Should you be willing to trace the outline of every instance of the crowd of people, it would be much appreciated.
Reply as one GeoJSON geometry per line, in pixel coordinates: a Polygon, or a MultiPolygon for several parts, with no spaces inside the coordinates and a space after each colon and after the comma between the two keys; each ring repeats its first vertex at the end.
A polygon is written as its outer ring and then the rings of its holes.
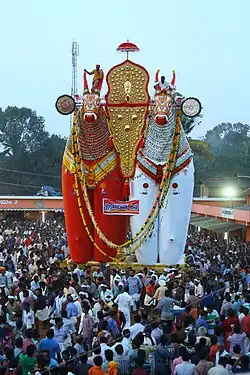
{"type": "Polygon", "coordinates": [[[67,375],[151,375],[228,375],[232,373],[250,373],[250,264],[249,245],[237,238],[229,242],[202,233],[192,232],[188,235],[185,258],[185,266],[158,270],[145,267],[136,271],[131,268],[117,269],[108,264],[81,267],[71,261],[63,220],[49,220],[45,223],[6,219],[0,223],[0,374],[38,375],[42,374],[67,375]]]}

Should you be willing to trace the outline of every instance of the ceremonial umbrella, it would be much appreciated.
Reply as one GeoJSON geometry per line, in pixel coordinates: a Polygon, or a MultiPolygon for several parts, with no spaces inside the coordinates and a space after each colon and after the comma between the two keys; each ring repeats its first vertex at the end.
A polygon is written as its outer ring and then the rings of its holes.
{"type": "Polygon", "coordinates": [[[138,52],[139,50],[139,49],[136,44],[129,42],[127,39],[127,42],[125,42],[121,44],[120,44],[116,50],[119,52],[126,52],[127,54],[127,60],[128,58],[128,53],[131,52],[138,52]]]}

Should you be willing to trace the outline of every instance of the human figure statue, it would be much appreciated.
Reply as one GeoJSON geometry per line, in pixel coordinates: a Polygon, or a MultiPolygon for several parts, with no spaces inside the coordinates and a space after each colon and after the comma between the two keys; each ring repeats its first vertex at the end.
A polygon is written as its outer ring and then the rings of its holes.
{"type": "Polygon", "coordinates": [[[166,92],[170,87],[170,83],[165,80],[165,76],[161,76],[160,82],[157,82],[154,87],[155,89],[156,90],[162,92],[166,92]]]}
{"type": "Polygon", "coordinates": [[[92,75],[93,75],[92,88],[91,92],[100,91],[100,89],[99,88],[103,80],[104,74],[103,75],[103,70],[101,69],[99,64],[96,64],[96,69],[95,69],[90,72],[85,69],[84,70],[87,74],[92,75]]]}
{"type": "Polygon", "coordinates": [[[175,87],[175,71],[173,71],[173,76],[171,82],[172,83],[167,82],[165,78],[165,76],[161,76],[160,81],[158,79],[158,75],[159,71],[157,71],[156,76],[154,89],[159,93],[164,93],[171,92],[175,87]]]}

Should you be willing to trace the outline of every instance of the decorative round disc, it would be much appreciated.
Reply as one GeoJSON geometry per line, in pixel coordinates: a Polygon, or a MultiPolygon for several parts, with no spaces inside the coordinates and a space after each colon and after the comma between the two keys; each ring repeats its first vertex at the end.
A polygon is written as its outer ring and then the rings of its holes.
{"type": "Polygon", "coordinates": [[[189,117],[194,117],[199,115],[201,111],[201,105],[200,101],[196,98],[190,97],[190,98],[185,99],[181,106],[182,111],[184,114],[185,115],[189,117]]]}
{"type": "Polygon", "coordinates": [[[72,113],[74,111],[75,107],[75,103],[74,99],[70,96],[65,94],[65,95],[60,96],[57,100],[55,105],[58,112],[63,115],[68,115],[72,113]]]}

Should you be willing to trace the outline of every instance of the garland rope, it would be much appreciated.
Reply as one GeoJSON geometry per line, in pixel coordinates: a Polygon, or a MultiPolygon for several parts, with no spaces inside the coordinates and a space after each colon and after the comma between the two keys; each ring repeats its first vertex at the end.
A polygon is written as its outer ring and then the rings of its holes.
{"type": "MultiPolygon", "coordinates": [[[[77,199],[78,206],[85,230],[90,240],[96,248],[102,255],[106,256],[112,260],[113,261],[118,263],[125,259],[125,257],[120,259],[114,258],[109,255],[103,250],[96,243],[89,229],[86,221],[84,215],[81,203],[78,180],[77,172],[75,171],[78,171],[78,173],[81,173],[80,166],[80,162],[79,164],[80,158],[78,153],[77,155],[77,150],[76,148],[76,152],[73,152],[75,165],[74,180],[75,178],[75,188],[77,199]]],[[[73,145],[75,151],[75,145],[77,137],[76,130],[76,123],[73,119],[72,133],[73,137],[73,145]]],[[[135,251],[139,248],[144,240],[144,237],[143,240],[139,242],[140,243],[136,246],[135,251]]]]}
{"type": "Polygon", "coordinates": [[[74,112],[73,124],[72,128],[73,142],[73,153],[75,165],[74,172],[75,188],[78,206],[85,230],[90,240],[96,248],[102,255],[106,256],[112,260],[113,261],[117,260],[116,259],[110,256],[104,251],[103,251],[95,241],[88,227],[88,225],[85,219],[83,211],[82,206],[79,189],[78,179],[77,172],[81,174],[81,170],[78,161],[80,161],[79,155],[80,154],[76,155],[75,151],[76,140],[77,136],[76,131],[76,117],[74,112]]]}
{"type": "MultiPolygon", "coordinates": [[[[106,237],[99,227],[96,221],[89,201],[88,196],[84,174],[81,169],[82,167],[80,162],[79,153],[78,135],[76,132],[76,112],[74,115],[74,138],[73,136],[74,144],[74,158],[76,162],[77,171],[78,173],[85,202],[87,208],[93,224],[95,227],[99,236],[108,246],[112,248],[116,248],[118,251],[130,245],[134,245],[132,250],[134,251],[139,248],[151,230],[154,223],[159,214],[160,209],[164,206],[164,202],[168,192],[170,183],[177,158],[177,154],[179,143],[179,137],[181,128],[180,123],[180,114],[178,111],[176,118],[176,122],[175,131],[172,142],[173,146],[168,160],[156,199],[150,212],[146,220],[140,229],[135,236],[123,244],[119,245],[115,244],[106,238],[106,237]],[[135,245],[134,243],[138,241],[139,239],[139,244],[135,245]]],[[[108,256],[103,250],[99,249],[103,254],[108,256]]],[[[84,217],[84,215],[81,207],[81,216],[84,217]]],[[[91,235],[90,240],[92,236],[89,229],[87,233],[91,235]]],[[[78,181],[76,181],[77,187],[78,185],[78,181]]],[[[98,248],[98,244],[94,246],[98,248]]],[[[86,222],[84,218],[85,224],[86,222]]],[[[79,188],[78,191],[79,194],[79,188]]]]}

